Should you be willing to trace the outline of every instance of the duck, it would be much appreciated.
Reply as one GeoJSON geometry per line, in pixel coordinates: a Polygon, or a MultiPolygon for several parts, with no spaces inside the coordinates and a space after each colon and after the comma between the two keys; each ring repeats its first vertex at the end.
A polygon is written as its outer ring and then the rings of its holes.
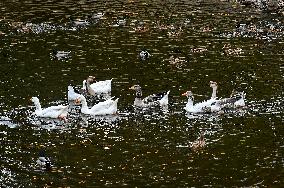
{"type": "Polygon", "coordinates": [[[51,164],[51,160],[47,157],[45,156],[45,152],[46,151],[42,150],[39,152],[39,156],[37,160],[36,159],[36,164],[40,166],[40,167],[44,167],[47,171],[48,170],[50,169],[52,165],[51,164]]]}
{"type": "Polygon", "coordinates": [[[111,90],[112,79],[108,80],[100,81],[96,81],[98,82],[92,83],[95,81],[95,77],[91,76],[89,76],[86,81],[85,79],[83,82],[83,86],[82,89],[85,90],[87,90],[87,93],[94,96],[104,94],[109,94],[110,96],[111,90]]]}
{"type": "Polygon", "coordinates": [[[61,51],[53,50],[52,55],[53,53],[53,56],[57,58],[59,60],[61,60],[66,59],[70,57],[71,51],[61,51]]]}
{"type": "Polygon", "coordinates": [[[51,106],[47,108],[43,109],[42,110],[41,105],[39,101],[38,97],[32,97],[31,100],[34,104],[36,108],[36,109],[34,113],[36,116],[46,118],[56,118],[61,119],[65,121],[67,121],[66,116],[67,118],[68,111],[67,113],[68,107],[68,106],[61,105],[55,106],[51,106]]]}
{"type": "Polygon", "coordinates": [[[144,61],[150,58],[150,56],[151,56],[149,52],[145,50],[143,50],[139,53],[140,59],[144,61]]]}
{"type": "Polygon", "coordinates": [[[200,135],[200,136],[196,141],[192,142],[190,146],[191,150],[195,152],[204,148],[206,144],[204,135],[204,131],[202,131],[200,135]]]}
{"type": "Polygon", "coordinates": [[[89,115],[97,116],[100,115],[113,115],[117,114],[117,105],[119,98],[113,100],[113,98],[108,99],[102,102],[100,102],[94,105],[93,107],[89,108],[85,97],[82,95],[81,95],[76,99],[76,103],[78,104],[82,104],[81,111],[81,113],[89,115]]]}
{"type": "Polygon", "coordinates": [[[140,85],[134,85],[128,89],[133,90],[136,92],[135,95],[134,106],[141,107],[147,107],[161,105],[159,106],[164,106],[168,105],[168,98],[170,91],[150,95],[142,99],[142,90],[140,85]]]}
{"type": "Polygon", "coordinates": [[[68,96],[67,94],[68,101],[74,101],[78,98],[80,94],[76,93],[73,87],[72,86],[68,86],[68,94],[67,92],[68,96]]]}
{"type": "Polygon", "coordinates": [[[96,13],[92,15],[92,18],[95,19],[101,19],[104,15],[104,13],[100,12],[98,13],[96,13]]]}

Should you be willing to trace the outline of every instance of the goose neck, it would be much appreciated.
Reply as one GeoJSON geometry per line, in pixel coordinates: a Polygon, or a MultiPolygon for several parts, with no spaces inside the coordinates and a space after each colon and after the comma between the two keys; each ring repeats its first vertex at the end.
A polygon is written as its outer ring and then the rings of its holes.
{"type": "Polygon", "coordinates": [[[212,88],[212,94],[211,98],[213,99],[217,97],[217,86],[213,87],[212,88]]]}
{"type": "Polygon", "coordinates": [[[34,102],[34,104],[36,108],[36,110],[42,111],[40,110],[42,110],[40,102],[34,102]]]}
{"type": "Polygon", "coordinates": [[[188,99],[188,101],[186,105],[188,107],[192,107],[193,105],[193,101],[194,103],[193,99],[194,101],[193,97],[189,96],[188,99]]]}
{"type": "Polygon", "coordinates": [[[137,89],[136,92],[136,98],[140,98],[141,100],[142,96],[142,90],[141,89],[137,89]]]}

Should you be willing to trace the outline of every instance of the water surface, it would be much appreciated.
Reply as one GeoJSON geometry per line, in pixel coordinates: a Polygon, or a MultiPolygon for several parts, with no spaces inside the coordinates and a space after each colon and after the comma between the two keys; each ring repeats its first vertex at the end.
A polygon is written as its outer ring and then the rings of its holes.
{"type": "Polygon", "coordinates": [[[0,96],[0,148],[1,152],[0,163],[0,184],[5,187],[40,187],[45,186],[60,187],[116,187],[127,186],[150,187],[154,186],[175,187],[219,187],[246,186],[275,187],[283,185],[284,146],[283,141],[283,16],[219,1],[113,1],[15,1],[1,2],[0,33],[0,61],[1,65],[0,96]],[[119,116],[91,117],[80,114],[78,109],[71,112],[68,123],[55,120],[44,120],[35,118],[31,115],[35,108],[29,100],[32,96],[39,96],[43,107],[58,104],[67,104],[67,87],[69,84],[81,89],[83,79],[92,74],[99,80],[113,79],[112,96],[119,97],[119,116]],[[201,96],[194,97],[197,102],[207,99],[211,95],[210,80],[218,81],[218,97],[228,97],[233,89],[246,92],[247,109],[229,111],[223,114],[187,115],[183,109],[187,100],[180,95],[188,89],[201,96]],[[170,103],[167,112],[158,108],[144,111],[135,111],[132,106],[135,94],[127,88],[135,84],[141,84],[145,96],[157,92],[170,90],[170,103]],[[35,165],[38,154],[41,149],[46,149],[46,155],[51,158],[53,166],[51,171],[46,171],[35,165]],[[202,131],[205,131],[206,147],[200,152],[192,152],[189,147],[190,143],[196,140],[202,131]],[[70,56],[64,59],[57,59],[53,54],[53,50],[71,51],[70,56]],[[144,62],[137,57],[144,48],[152,55],[144,62]],[[172,56],[184,59],[183,63],[172,65],[168,60],[172,56]],[[106,14],[100,19],[95,19],[91,16],[100,12],[106,14]],[[137,31],[141,26],[145,26],[145,32],[137,31]]]}

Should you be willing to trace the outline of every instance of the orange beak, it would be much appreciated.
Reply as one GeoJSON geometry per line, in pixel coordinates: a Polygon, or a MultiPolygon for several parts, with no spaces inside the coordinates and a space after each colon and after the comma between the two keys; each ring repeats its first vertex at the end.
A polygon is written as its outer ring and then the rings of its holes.
{"type": "Polygon", "coordinates": [[[133,90],[134,90],[134,86],[133,86],[128,89],[133,90]]]}
{"type": "Polygon", "coordinates": [[[75,101],[75,104],[80,104],[80,102],[81,102],[79,98],[75,99],[74,103],[75,101]]]}
{"type": "Polygon", "coordinates": [[[186,91],[185,93],[181,94],[181,96],[186,96],[187,95],[186,91]]]}

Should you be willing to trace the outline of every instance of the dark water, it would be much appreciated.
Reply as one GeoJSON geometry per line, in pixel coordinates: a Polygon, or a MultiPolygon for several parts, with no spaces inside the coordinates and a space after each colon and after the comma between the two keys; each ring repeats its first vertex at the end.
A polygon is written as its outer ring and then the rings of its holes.
{"type": "Polygon", "coordinates": [[[284,182],[283,79],[284,66],[283,61],[283,36],[284,24],[282,15],[253,9],[226,2],[212,1],[97,1],[15,1],[1,1],[0,36],[1,89],[0,94],[0,132],[1,136],[0,181],[1,187],[129,187],[199,187],[203,186],[216,187],[242,187],[246,186],[267,187],[282,187],[284,182]],[[120,112],[118,116],[104,117],[89,117],[73,111],[67,123],[58,121],[34,119],[31,115],[34,109],[29,99],[33,96],[39,96],[43,107],[55,104],[67,104],[67,86],[71,84],[79,89],[88,75],[95,75],[98,81],[113,78],[112,95],[120,98],[118,106],[120,112]],[[219,86],[218,97],[228,97],[233,89],[246,92],[247,109],[230,111],[224,114],[187,115],[183,109],[187,100],[180,95],[188,89],[205,96],[196,97],[196,101],[204,100],[212,93],[208,85],[210,80],[217,81],[219,86]],[[132,84],[141,84],[144,96],[161,91],[171,89],[169,111],[157,109],[135,112],[133,108],[134,93],[128,89],[132,84]],[[46,150],[46,155],[52,159],[53,167],[49,172],[37,167],[36,160],[41,149],[46,150]],[[205,131],[206,147],[200,152],[192,152],[189,147],[190,143],[197,139],[201,131],[205,131]],[[70,56],[64,59],[58,59],[52,55],[53,50],[71,51],[70,56]],[[141,49],[146,49],[151,55],[150,59],[142,61],[137,57],[141,49]],[[184,62],[172,65],[168,59],[172,56],[185,60],[184,62]],[[100,19],[91,18],[92,15],[100,12],[106,14],[100,19]],[[145,26],[145,32],[139,32],[137,28],[145,26]],[[117,26],[118,20],[126,21],[121,25],[117,26]],[[79,24],[73,21],[85,20],[79,24]]]}

